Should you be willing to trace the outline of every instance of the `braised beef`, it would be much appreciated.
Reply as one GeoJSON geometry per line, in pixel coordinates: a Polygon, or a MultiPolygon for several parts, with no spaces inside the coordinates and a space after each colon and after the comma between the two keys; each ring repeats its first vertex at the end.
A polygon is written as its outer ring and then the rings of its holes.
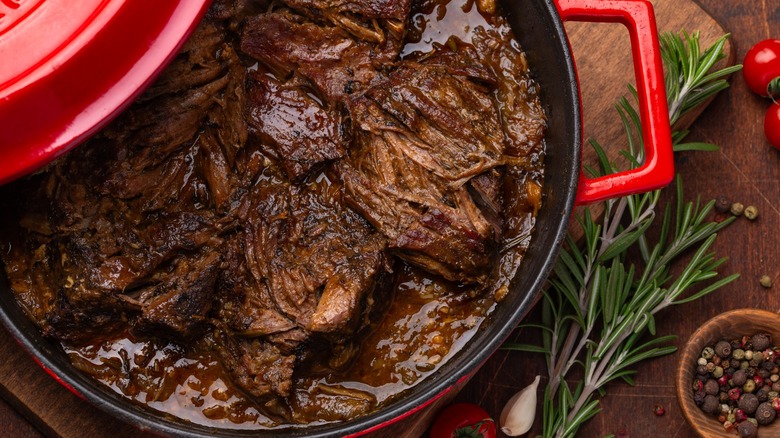
{"type": "MultiPolygon", "coordinates": [[[[344,420],[367,413],[392,396],[391,386],[410,385],[446,358],[457,336],[475,328],[502,293],[518,265],[539,205],[544,117],[525,60],[502,19],[487,14],[491,2],[480,2],[481,20],[495,27],[470,29],[470,38],[430,44],[430,52],[401,55],[404,45],[425,34],[419,7],[433,14],[439,2],[399,0],[216,0],[202,23],[172,63],[138,101],[99,134],[40,173],[2,189],[0,207],[9,213],[0,219],[0,251],[14,294],[45,336],[61,341],[69,351],[112,352],[99,342],[131,342],[145,345],[133,354],[105,361],[73,359],[79,368],[103,377],[130,398],[166,398],[178,391],[200,391],[191,404],[203,403],[202,394],[242,399],[242,406],[274,424],[344,420]],[[230,383],[225,393],[198,387],[197,379],[175,383],[159,360],[208,368],[210,382],[230,383]],[[371,382],[342,386],[336,376],[373,374],[376,369],[385,374],[371,378],[382,390],[370,391],[371,382]],[[367,353],[361,342],[371,338],[376,351],[367,353]]],[[[456,8],[465,15],[472,2],[456,8]]]]}
{"type": "Polygon", "coordinates": [[[268,75],[254,74],[249,87],[248,95],[249,105],[247,111],[250,125],[253,131],[268,148],[269,155],[279,161],[290,179],[299,180],[306,176],[316,165],[325,161],[341,158],[345,153],[348,139],[341,115],[334,108],[326,108],[306,90],[305,85],[296,80],[281,83],[268,75]]]}
{"type": "Polygon", "coordinates": [[[465,184],[472,178],[502,164],[503,141],[499,117],[488,90],[475,83],[467,76],[439,66],[406,62],[385,80],[351,102],[350,110],[356,134],[356,141],[348,159],[341,162],[340,171],[345,184],[347,202],[361,213],[389,239],[389,245],[402,259],[452,280],[477,283],[483,281],[498,241],[496,230],[475,203],[465,184]]]}

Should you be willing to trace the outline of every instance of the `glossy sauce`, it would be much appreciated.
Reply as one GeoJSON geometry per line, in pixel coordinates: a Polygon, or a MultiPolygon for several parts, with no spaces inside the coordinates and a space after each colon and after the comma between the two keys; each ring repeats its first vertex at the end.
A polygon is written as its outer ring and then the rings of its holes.
{"type": "MultiPolygon", "coordinates": [[[[393,298],[383,318],[355,344],[361,347],[345,371],[334,373],[326,366],[318,367],[316,359],[309,370],[296,370],[295,394],[289,400],[293,414],[293,422],[315,424],[350,419],[370,412],[420,382],[453,357],[473,336],[506,292],[506,287],[528,242],[539,200],[531,198],[535,182],[524,176],[517,188],[525,207],[511,211],[514,232],[504,244],[504,255],[499,262],[496,287],[486,293],[474,287],[453,284],[397,261],[394,268],[393,298]]],[[[133,339],[128,337],[85,347],[64,347],[76,367],[100,380],[118,393],[137,402],[199,424],[227,428],[264,428],[278,426],[280,418],[273,418],[274,405],[259,407],[230,384],[227,375],[215,357],[196,344],[186,349],[175,345],[133,339]]],[[[427,10],[413,15],[407,43],[402,52],[403,57],[421,56],[443,45],[470,43],[475,28],[490,26],[488,19],[479,12],[473,1],[431,2],[427,10]]],[[[328,183],[324,173],[315,183],[328,183]]],[[[503,27],[498,29],[503,34],[509,31],[503,27]]]]}

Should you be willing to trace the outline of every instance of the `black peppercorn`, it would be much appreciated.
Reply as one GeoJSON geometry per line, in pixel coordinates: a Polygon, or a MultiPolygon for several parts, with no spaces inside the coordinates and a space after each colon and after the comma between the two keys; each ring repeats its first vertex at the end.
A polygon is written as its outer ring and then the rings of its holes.
{"type": "Polygon", "coordinates": [[[707,394],[705,393],[703,389],[700,389],[694,392],[694,400],[698,406],[702,405],[707,394]]]}
{"type": "Polygon", "coordinates": [[[716,380],[714,379],[710,379],[705,382],[704,387],[705,394],[716,395],[720,392],[720,386],[716,380]]]}
{"type": "Polygon", "coordinates": [[[759,402],[764,402],[768,400],[769,389],[768,390],[766,386],[757,391],[756,394],[757,397],[759,402]]]}
{"type": "Polygon", "coordinates": [[[740,367],[740,361],[732,358],[730,361],[730,367],[735,369],[739,369],[740,367]]]}
{"type": "Polygon", "coordinates": [[[697,368],[697,374],[700,375],[704,375],[709,374],[705,365],[698,365],[697,368]]]}
{"type": "Polygon", "coordinates": [[[726,341],[721,341],[716,344],[714,348],[715,352],[720,358],[724,359],[731,355],[731,351],[732,351],[730,343],[726,341]]]}
{"type": "Polygon", "coordinates": [[[701,406],[702,410],[712,415],[717,415],[721,409],[720,404],[717,398],[713,395],[708,394],[704,398],[703,403],[701,406]]]}
{"type": "Polygon", "coordinates": [[[731,203],[725,196],[721,196],[717,198],[714,208],[718,213],[728,213],[731,207],[731,203]]]}
{"type": "Polygon", "coordinates": [[[737,429],[738,434],[742,438],[753,438],[757,437],[757,426],[752,423],[748,421],[743,421],[738,424],[737,429]]]}
{"type": "Polygon", "coordinates": [[[747,380],[747,376],[745,371],[743,370],[738,370],[733,373],[732,377],[732,381],[734,386],[740,386],[744,385],[747,380]]]}
{"type": "Polygon", "coordinates": [[[760,350],[760,351],[764,350],[769,346],[771,342],[771,338],[765,333],[760,333],[753,336],[752,339],[753,349],[756,350],[760,350]]]}
{"type": "Polygon", "coordinates": [[[728,402],[730,399],[727,392],[725,391],[721,391],[719,394],[719,399],[720,403],[728,403],[728,402]]]}
{"type": "Polygon", "coordinates": [[[774,368],[776,365],[770,360],[763,362],[762,365],[761,365],[763,369],[771,373],[771,372],[774,368]]]}
{"type": "MultiPolygon", "coordinates": [[[[757,421],[760,425],[767,425],[772,423],[775,419],[777,413],[773,407],[771,402],[765,402],[760,404],[757,408],[755,413],[755,417],[757,421]]],[[[705,400],[706,403],[706,397],[705,400]]]]}
{"type": "Polygon", "coordinates": [[[759,404],[759,398],[754,394],[747,393],[740,396],[738,403],[738,407],[743,410],[746,414],[751,415],[755,412],[759,404]]]}

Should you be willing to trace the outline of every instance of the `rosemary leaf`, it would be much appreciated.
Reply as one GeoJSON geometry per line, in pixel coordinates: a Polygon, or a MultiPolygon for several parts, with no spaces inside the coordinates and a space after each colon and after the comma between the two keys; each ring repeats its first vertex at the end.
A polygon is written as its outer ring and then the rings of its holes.
{"type": "MultiPolygon", "coordinates": [[[[633,385],[636,363],[673,353],[676,349],[668,344],[675,336],[658,336],[655,315],[667,307],[687,303],[701,298],[739,278],[736,274],[719,279],[717,269],[727,260],[715,257],[710,250],[718,234],[733,218],[717,223],[707,221],[715,202],[685,201],[681,179],[677,177],[675,204],[659,207],[660,191],[605,201],[603,218],[595,220],[587,209],[580,215],[574,215],[584,234],[579,244],[569,235],[543,296],[541,324],[523,324],[524,328],[542,330],[542,346],[506,342],[504,349],[545,354],[549,378],[542,403],[542,437],[574,437],[581,426],[600,412],[599,398],[606,395],[605,384],[619,379],[633,385]],[[678,274],[672,275],[671,266],[687,251],[693,251],[693,256],[678,274]],[[655,241],[646,233],[651,228],[660,230],[655,241]],[[578,368],[580,377],[573,382],[572,372],[578,368]]],[[[674,124],[681,117],[729,86],[724,77],[742,68],[735,66],[713,71],[713,67],[724,57],[723,50],[729,35],[725,35],[702,52],[698,33],[689,33],[661,35],[670,121],[674,124]]],[[[629,168],[637,168],[644,159],[641,119],[633,104],[637,99],[636,89],[629,85],[629,96],[634,99],[622,98],[615,105],[626,135],[626,149],[622,154],[629,168]]],[[[609,160],[603,147],[596,140],[589,140],[598,158],[598,168],[586,167],[585,171],[593,177],[619,172],[620,168],[609,160]]],[[[697,142],[683,143],[689,131],[673,132],[674,151],[716,151],[718,146],[697,142]]]]}

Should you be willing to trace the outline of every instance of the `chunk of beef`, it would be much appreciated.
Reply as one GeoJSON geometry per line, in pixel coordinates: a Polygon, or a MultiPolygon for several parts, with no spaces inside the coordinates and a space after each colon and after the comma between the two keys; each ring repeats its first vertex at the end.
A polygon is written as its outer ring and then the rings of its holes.
{"type": "Polygon", "coordinates": [[[141,295],[142,311],[140,318],[135,322],[133,328],[136,332],[152,334],[162,338],[184,341],[190,340],[203,328],[207,314],[211,309],[221,256],[212,249],[207,249],[198,257],[180,259],[172,273],[161,283],[151,287],[141,295]]]}
{"type": "Polygon", "coordinates": [[[249,104],[247,110],[250,125],[253,131],[268,148],[268,152],[279,161],[291,180],[301,180],[317,165],[325,161],[340,158],[345,154],[346,144],[348,140],[342,118],[334,109],[327,108],[315,98],[297,81],[293,80],[283,84],[267,75],[256,74],[252,78],[248,92],[249,104]]]}
{"type": "Polygon", "coordinates": [[[355,40],[340,27],[324,26],[303,20],[300,16],[284,11],[259,15],[248,19],[241,35],[241,50],[261,62],[269,68],[279,77],[288,78],[295,72],[311,81],[319,93],[332,102],[342,102],[351,94],[364,89],[376,80],[382,70],[388,68],[400,54],[401,38],[386,39],[382,44],[355,40]]]}
{"type": "Polygon", "coordinates": [[[360,217],[341,206],[339,187],[323,180],[303,187],[295,186],[285,189],[278,186],[266,189],[251,213],[245,246],[248,263],[257,280],[268,285],[271,297],[279,311],[309,331],[333,334],[350,333],[360,327],[363,313],[369,310],[368,299],[384,277],[387,261],[382,253],[385,243],[383,238],[371,229],[360,217]]]}
{"type": "Polygon", "coordinates": [[[275,396],[286,397],[291,393],[293,368],[296,360],[294,355],[284,355],[274,346],[259,339],[245,339],[232,337],[224,330],[219,328],[214,331],[211,341],[212,348],[218,353],[222,364],[229,374],[232,380],[237,386],[250,395],[261,400],[275,396]]]}
{"type": "Polygon", "coordinates": [[[482,281],[493,257],[498,238],[496,230],[473,200],[465,184],[473,178],[502,164],[503,139],[499,117],[487,91],[468,78],[436,65],[410,64],[397,69],[386,82],[371,88],[363,95],[353,100],[350,110],[356,131],[356,147],[339,167],[345,186],[347,202],[380,230],[389,240],[389,247],[405,260],[451,280],[477,283],[482,281]]]}

